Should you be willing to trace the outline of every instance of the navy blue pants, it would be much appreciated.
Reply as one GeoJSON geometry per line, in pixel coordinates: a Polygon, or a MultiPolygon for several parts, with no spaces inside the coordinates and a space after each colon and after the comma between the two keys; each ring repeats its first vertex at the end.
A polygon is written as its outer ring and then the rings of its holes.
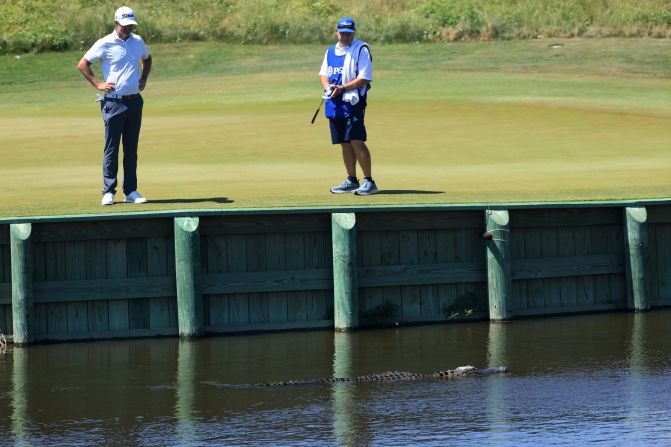
{"type": "Polygon", "coordinates": [[[118,168],[119,149],[121,142],[123,146],[123,167],[124,171],[123,182],[123,191],[126,196],[137,189],[137,151],[142,118],[143,98],[139,96],[133,99],[128,100],[104,98],[101,104],[102,117],[105,125],[105,140],[103,164],[103,193],[116,193],[118,168]]]}
{"type": "Polygon", "coordinates": [[[353,140],[359,140],[366,141],[367,135],[364,120],[366,106],[365,101],[360,101],[357,105],[353,106],[348,117],[338,117],[329,119],[330,130],[331,134],[332,144],[347,143],[353,140]]]}

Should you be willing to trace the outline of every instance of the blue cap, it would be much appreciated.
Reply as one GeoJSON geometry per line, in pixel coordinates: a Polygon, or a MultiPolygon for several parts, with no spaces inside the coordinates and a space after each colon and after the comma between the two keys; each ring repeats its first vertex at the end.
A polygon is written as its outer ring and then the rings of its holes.
{"type": "Polygon", "coordinates": [[[336,28],[338,32],[349,32],[353,33],[356,32],[355,25],[355,20],[350,17],[342,17],[337,23],[337,24],[336,28]]]}

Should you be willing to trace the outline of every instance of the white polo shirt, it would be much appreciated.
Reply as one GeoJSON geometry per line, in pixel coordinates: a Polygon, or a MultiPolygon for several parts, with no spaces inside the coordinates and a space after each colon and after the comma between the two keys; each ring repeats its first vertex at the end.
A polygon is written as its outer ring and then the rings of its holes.
{"type": "Polygon", "coordinates": [[[139,84],[141,73],[141,60],[147,59],[150,55],[148,47],[140,36],[131,33],[126,41],[119,38],[114,30],[112,33],[100,39],[83,55],[86,60],[92,63],[99,61],[106,82],[115,82],[115,94],[128,95],[140,93],[139,84]]]}

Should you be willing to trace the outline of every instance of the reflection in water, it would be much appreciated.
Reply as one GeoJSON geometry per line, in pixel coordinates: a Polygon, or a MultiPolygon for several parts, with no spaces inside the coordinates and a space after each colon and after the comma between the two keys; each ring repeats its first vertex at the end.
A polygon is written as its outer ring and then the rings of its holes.
{"type": "MultiPolygon", "coordinates": [[[[353,417],[355,413],[355,406],[354,385],[350,383],[337,383],[332,386],[333,418],[333,430],[335,438],[338,444],[343,445],[352,445],[352,434],[355,433],[353,417]]],[[[353,350],[352,341],[353,337],[350,333],[344,332],[335,332],[334,337],[333,377],[350,377],[353,373],[353,350]]]]}
{"type": "Polygon", "coordinates": [[[195,373],[196,363],[194,342],[187,340],[179,340],[178,350],[176,403],[175,407],[176,429],[179,445],[192,445],[196,443],[194,421],[194,417],[196,394],[196,380],[195,373]]]}
{"type": "Polygon", "coordinates": [[[12,385],[12,393],[11,430],[14,436],[15,445],[19,446],[30,445],[30,440],[28,435],[29,417],[28,410],[27,377],[26,373],[27,371],[28,351],[24,348],[21,348],[12,350],[13,362],[12,385]]]}
{"type": "MultiPolygon", "coordinates": [[[[492,377],[484,383],[487,388],[487,409],[489,417],[488,426],[488,430],[491,435],[490,439],[501,441],[499,435],[506,432],[508,427],[511,425],[508,416],[510,414],[507,395],[509,390],[508,383],[504,377],[492,377]]],[[[506,332],[510,324],[503,322],[489,322],[489,336],[487,342],[487,355],[488,363],[487,367],[494,368],[500,366],[506,366],[506,332]]]]}
{"type": "Polygon", "coordinates": [[[671,310],[659,310],[644,314],[621,313],[521,320],[502,325],[479,322],[338,333],[327,331],[220,337],[184,342],[172,338],[47,345],[15,350],[0,357],[0,445],[88,446],[93,445],[385,445],[532,445],[586,442],[671,445],[671,339],[668,335],[671,310]],[[427,373],[468,364],[478,367],[506,365],[511,371],[508,375],[459,380],[273,387],[252,387],[252,383],[335,376],[354,376],[392,370],[427,373]]]}

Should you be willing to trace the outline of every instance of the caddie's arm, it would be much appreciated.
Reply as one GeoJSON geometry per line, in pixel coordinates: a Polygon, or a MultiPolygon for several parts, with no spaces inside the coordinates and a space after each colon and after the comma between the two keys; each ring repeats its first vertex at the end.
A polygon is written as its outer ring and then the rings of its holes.
{"type": "Polygon", "coordinates": [[[326,91],[330,88],[329,80],[327,76],[320,76],[321,83],[323,87],[323,90],[326,91]]]}
{"type": "Polygon", "coordinates": [[[372,81],[365,79],[361,78],[357,78],[343,85],[333,86],[334,91],[332,96],[336,96],[345,92],[345,91],[352,90],[363,87],[372,81]]]}
{"type": "Polygon", "coordinates": [[[102,82],[98,81],[93,72],[91,68],[91,63],[84,56],[80,61],[77,66],[78,69],[89,82],[93,86],[97,89],[101,91],[110,92],[115,90],[115,83],[111,82],[102,82]]]}
{"type": "Polygon", "coordinates": [[[139,83],[139,87],[140,91],[144,90],[147,82],[152,65],[152,57],[150,54],[147,58],[142,61],[142,71],[139,83]]]}

